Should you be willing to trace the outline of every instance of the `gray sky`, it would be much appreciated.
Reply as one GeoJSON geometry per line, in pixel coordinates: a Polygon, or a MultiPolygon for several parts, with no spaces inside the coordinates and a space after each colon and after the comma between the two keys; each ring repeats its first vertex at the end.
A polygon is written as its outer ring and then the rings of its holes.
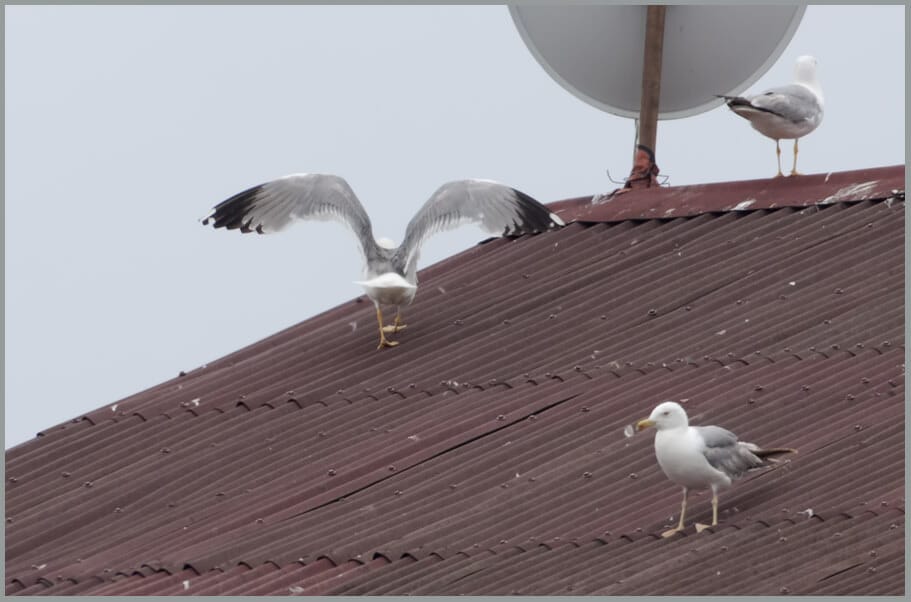
{"type": "MultiPolygon", "coordinates": [[[[490,178],[512,185],[545,202],[613,190],[605,170],[618,179],[629,173],[634,122],[596,110],[565,91],[532,59],[504,6],[358,7],[6,6],[5,371],[5,447],[12,447],[45,429],[197,367],[359,295],[360,259],[352,240],[340,224],[304,223],[268,238],[205,228],[198,221],[214,204],[248,187],[295,171],[337,173],[347,179],[372,216],[375,234],[399,240],[413,213],[442,182],[468,177],[490,178]],[[306,263],[311,252],[321,261],[306,263]]],[[[826,102],[826,118],[818,130],[801,141],[800,170],[807,174],[905,163],[905,7],[810,6],[795,36],[778,61],[748,92],[790,82],[797,55],[816,55],[826,102]]],[[[775,172],[774,143],[754,130],[723,106],[692,118],[659,123],[658,164],[672,185],[764,178],[775,172]]],[[[422,268],[484,239],[479,229],[469,227],[433,238],[423,247],[422,268]]],[[[365,353],[374,353],[374,331],[362,329],[365,353]]],[[[374,314],[365,306],[360,326],[373,326],[374,314]]],[[[790,166],[790,143],[784,143],[783,166],[790,166]]]]}

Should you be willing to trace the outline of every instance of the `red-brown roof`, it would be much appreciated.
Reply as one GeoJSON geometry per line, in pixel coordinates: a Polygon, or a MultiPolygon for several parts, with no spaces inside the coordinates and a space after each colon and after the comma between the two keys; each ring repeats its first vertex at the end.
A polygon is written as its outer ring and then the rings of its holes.
{"type": "MultiPolygon", "coordinates": [[[[398,347],[377,352],[373,306],[360,297],[200,368],[40,434],[6,453],[6,589],[8,594],[798,594],[904,594],[904,167],[898,166],[835,174],[632,191],[602,203],[580,198],[550,205],[572,224],[558,231],[516,239],[488,241],[425,270],[398,347]],[[682,400],[693,424],[717,423],[758,444],[799,448],[799,454],[773,470],[752,474],[721,494],[719,527],[664,540],[657,535],[677,518],[681,491],[664,477],[654,459],[651,434],[625,439],[621,429],[666,399],[682,400]]],[[[710,519],[708,496],[692,496],[688,522],[710,519]]]]}

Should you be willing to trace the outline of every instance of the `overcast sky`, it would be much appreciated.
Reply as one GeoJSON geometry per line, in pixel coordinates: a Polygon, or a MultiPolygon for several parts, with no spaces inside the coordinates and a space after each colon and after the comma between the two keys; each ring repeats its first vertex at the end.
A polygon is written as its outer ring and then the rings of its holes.
{"type": "MultiPolygon", "coordinates": [[[[214,204],[244,188],[293,172],[326,172],[345,176],[373,218],[375,234],[399,240],[410,216],[442,182],[480,176],[504,182],[547,202],[613,190],[605,170],[618,179],[629,173],[634,122],[601,112],[575,98],[552,80],[530,55],[504,6],[361,7],[7,6],[5,10],[6,126],[5,237],[5,447],[11,447],[48,428],[200,366],[359,295],[360,259],[352,240],[339,224],[321,222],[301,224],[277,236],[254,236],[203,227],[198,221],[214,204]]],[[[826,99],[826,116],[819,129],[801,141],[800,170],[807,174],[905,163],[905,7],[810,6],[782,57],[749,91],[790,82],[798,55],[815,54],[826,99]]],[[[659,123],[658,164],[671,185],[763,178],[775,172],[774,145],[723,106],[691,118],[659,123]]],[[[431,239],[421,256],[423,268],[485,238],[479,229],[469,227],[431,239]]],[[[375,353],[373,330],[364,330],[364,353],[375,353]]],[[[372,324],[373,311],[364,305],[364,325],[372,324]]],[[[790,144],[785,144],[782,164],[790,166],[790,144]]]]}

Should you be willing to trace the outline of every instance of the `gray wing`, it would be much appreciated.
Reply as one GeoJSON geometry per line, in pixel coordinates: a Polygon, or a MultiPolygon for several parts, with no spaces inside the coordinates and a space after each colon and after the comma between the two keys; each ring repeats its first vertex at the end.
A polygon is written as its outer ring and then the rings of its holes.
{"type": "Polygon", "coordinates": [[[292,174],[248,189],[233,196],[215,206],[201,221],[205,225],[212,223],[214,228],[239,229],[243,232],[255,232],[265,234],[280,231],[298,219],[325,220],[334,220],[342,223],[352,230],[359,242],[361,250],[365,258],[374,254],[375,242],[369,217],[347,182],[339,176],[323,174],[292,174]]]}
{"type": "Polygon", "coordinates": [[[763,461],[751,452],[751,448],[756,447],[738,440],[737,436],[725,429],[715,426],[698,426],[694,427],[705,442],[704,456],[713,467],[723,472],[732,478],[737,478],[750,469],[757,468],[765,465],[763,461]]]}
{"type": "Polygon", "coordinates": [[[757,109],[772,113],[793,122],[812,121],[817,118],[822,108],[815,94],[805,86],[797,84],[791,84],[785,86],[773,88],[748,99],[751,106],[757,109]]]}
{"type": "Polygon", "coordinates": [[[403,242],[396,253],[396,262],[409,271],[414,268],[422,243],[433,234],[471,223],[477,224],[490,234],[498,236],[507,236],[538,232],[565,225],[559,217],[530,196],[510,187],[487,180],[460,180],[447,183],[440,187],[419,210],[408,224],[403,242]]]}

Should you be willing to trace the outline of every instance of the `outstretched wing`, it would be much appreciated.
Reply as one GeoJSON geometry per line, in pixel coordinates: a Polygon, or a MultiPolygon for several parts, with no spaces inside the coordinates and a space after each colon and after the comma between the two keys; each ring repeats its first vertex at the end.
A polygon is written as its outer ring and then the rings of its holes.
{"type": "Polygon", "coordinates": [[[486,180],[460,180],[447,183],[440,187],[419,210],[408,224],[403,242],[396,253],[395,262],[411,271],[414,267],[422,245],[426,239],[437,233],[471,223],[477,224],[490,234],[498,236],[510,236],[545,231],[565,224],[558,216],[527,194],[499,183],[486,180]]]}
{"type": "Polygon", "coordinates": [[[738,441],[737,436],[723,428],[715,426],[699,426],[694,427],[705,442],[703,453],[707,461],[716,469],[726,474],[731,478],[737,478],[750,469],[764,466],[764,462],[753,453],[751,444],[738,441]]]}
{"type": "Polygon", "coordinates": [[[248,189],[233,196],[215,206],[201,221],[205,225],[211,223],[216,228],[239,229],[243,232],[255,232],[262,234],[277,232],[285,228],[296,220],[333,220],[343,223],[356,235],[364,258],[372,256],[376,246],[369,218],[360,202],[346,181],[339,176],[323,174],[292,174],[248,189]]]}

